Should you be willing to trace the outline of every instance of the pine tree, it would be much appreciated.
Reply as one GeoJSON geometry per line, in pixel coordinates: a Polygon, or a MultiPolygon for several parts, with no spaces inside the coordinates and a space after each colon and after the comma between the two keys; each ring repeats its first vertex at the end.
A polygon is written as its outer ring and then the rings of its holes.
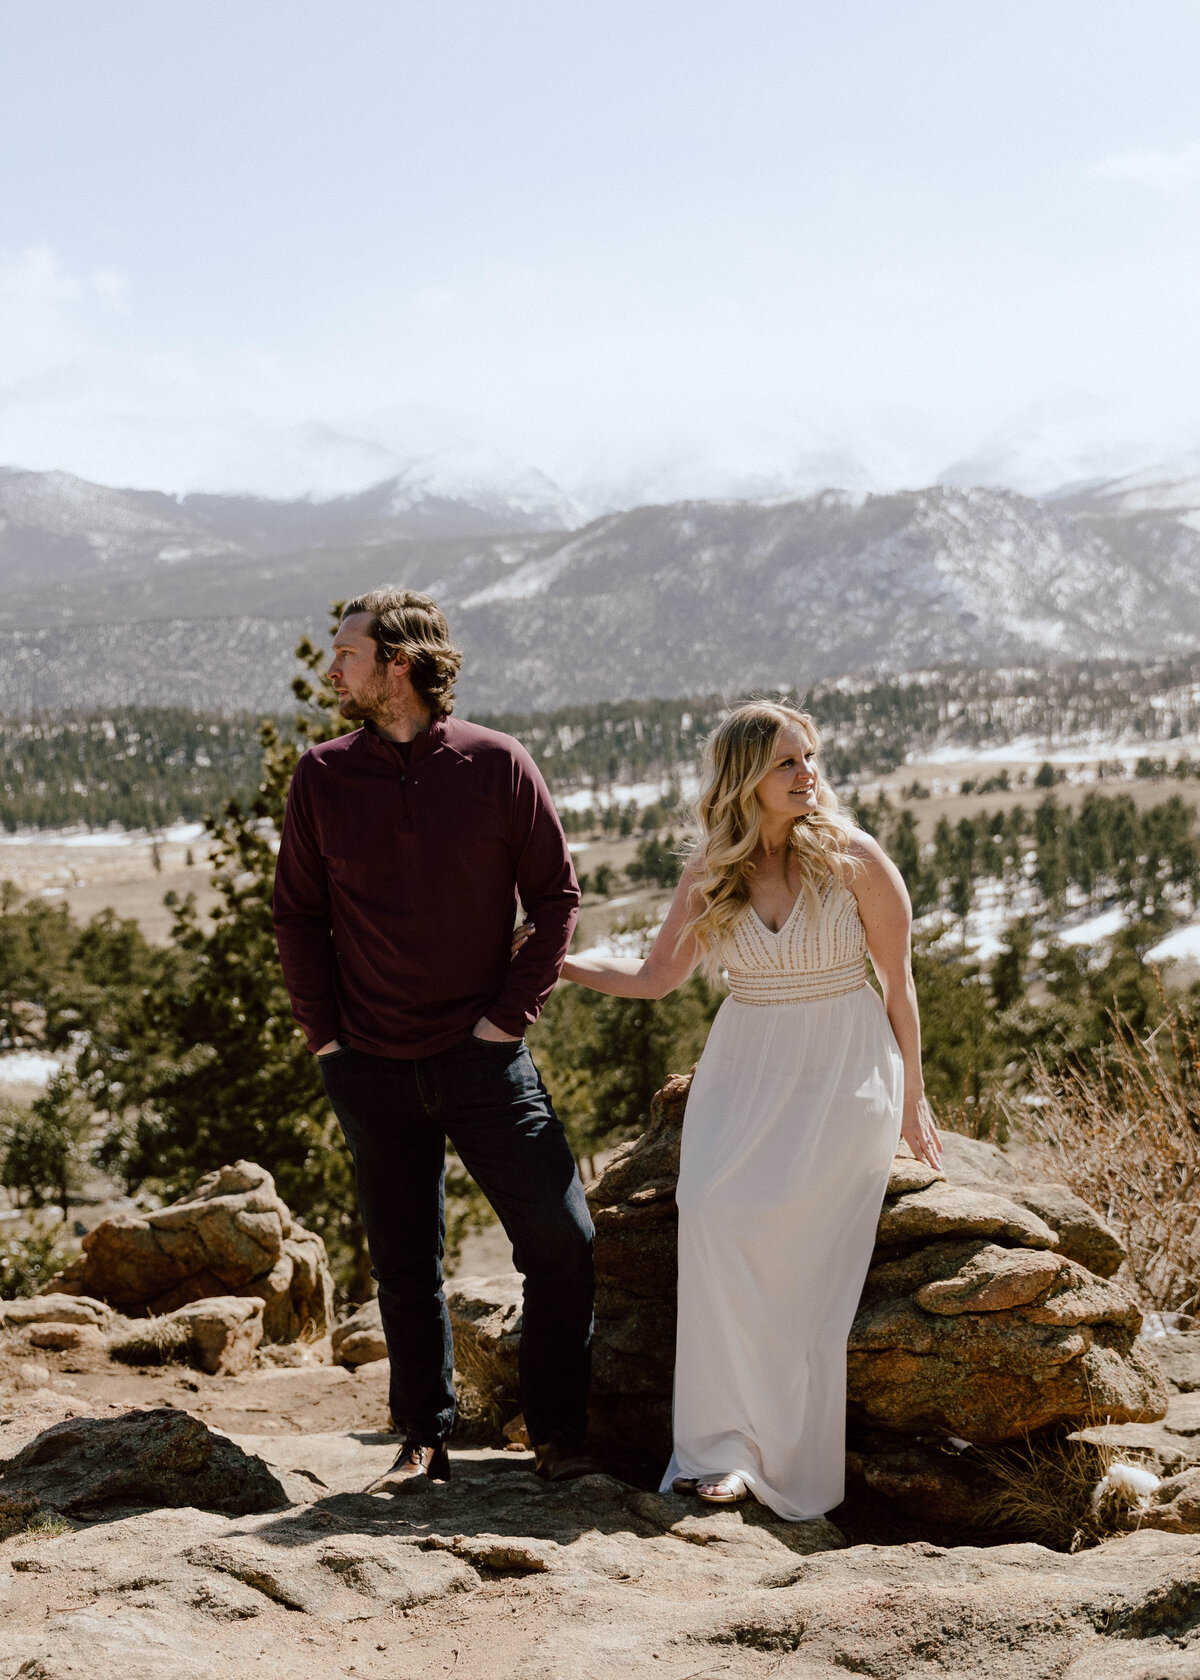
{"type": "Polygon", "coordinates": [[[286,734],[272,719],[260,725],[261,771],[257,793],[249,806],[232,799],[208,825],[218,902],[209,927],[202,924],[191,895],[174,911],[173,946],[184,957],[174,985],[144,999],[141,1022],[126,1022],[127,1050],[141,1055],[149,1071],[131,1092],[111,1156],[130,1182],[152,1181],[177,1194],[201,1172],[240,1157],[253,1157],[273,1172],[281,1195],[301,1218],[322,1234],[354,1300],[369,1294],[369,1262],[356,1206],[351,1162],[324,1094],[318,1067],[293,1019],[275,947],[271,908],[276,846],[292,772],[304,748],[344,732],[333,695],[315,680],[324,657],[306,637],[296,651],[304,670],[292,686],[302,709],[286,734]],[[139,1026],[140,1045],[128,1041],[139,1026]]]}

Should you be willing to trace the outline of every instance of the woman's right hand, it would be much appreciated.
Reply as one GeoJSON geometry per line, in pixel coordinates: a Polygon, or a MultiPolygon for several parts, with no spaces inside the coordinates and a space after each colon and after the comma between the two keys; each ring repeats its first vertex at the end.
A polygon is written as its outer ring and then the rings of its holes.
{"type": "Polygon", "coordinates": [[[914,1101],[904,1103],[901,1134],[916,1159],[924,1162],[940,1171],[942,1151],[940,1140],[929,1104],[923,1095],[914,1101]]]}
{"type": "Polygon", "coordinates": [[[510,961],[514,958],[529,938],[535,931],[535,926],[532,922],[526,921],[515,928],[512,937],[510,953],[510,961]]]}

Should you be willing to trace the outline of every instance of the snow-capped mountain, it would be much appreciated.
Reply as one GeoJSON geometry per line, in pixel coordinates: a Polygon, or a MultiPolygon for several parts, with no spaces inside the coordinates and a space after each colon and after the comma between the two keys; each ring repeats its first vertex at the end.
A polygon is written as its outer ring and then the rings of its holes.
{"type": "MultiPolygon", "coordinates": [[[[19,664],[25,639],[36,632],[39,704],[70,704],[97,627],[156,621],[186,652],[189,703],[210,683],[212,705],[236,708],[246,674],[225,652],[234,619],[243,645],[263,626],[256,696],[276,682],[280,705],[288,704],[290,625],[322,633],[328,602],[386,580],[429,590],[445,606],[467,652],[464,703],[494,709],[550,706],[602,698],[743,691],[863,672],[904,672],[957,662],[992,665],[1086,657],[1157,658],[1200,646],[1200,503],[1200,462],[1195,479],[1179,468],[1034,499],[1006,489],[943,487],[887,493],[828,491],[788,499],[682,501],[606,514],[577,529],[535,527],[572,511],[545,482],[532,480],[525,503],[415,467],[356,495],[319,503],[107,491],[56,475],[0,475],[0,646],[19,664]]],[[[133,680],[165,704],[183,670],[162,661],[153,636],[131,651],[127,637],[112,681],[115,700],[133,680]]]]}
{"type": "Polygon", "coordinates": [[[1193,514],[1200,510],[1200,450],[1117,478],[1099,480],[1075,487],[1067,486],[1059,495],[1080,507],[1111,514],[1172,513],[1182,515],[1193,514]]]}
{"type": "Polygon", "coordinates": [[[442,596],[472,655],[470,687],[492,705],[546,706],[584,698],[736,691],[857,672],[913,670],[958,661],[983,664],[1089,657],[1157,656],[1200,648],[1200,535],[1174,520],[1162,521],[1139,549],[1123,526],[1003,491],[936,489],[874,496],[831,492],[786,503],[689,503],[607,516],[582,531],[483,562],[475,555],[466,590],[453,573],[441,578],[442,596]]]}
{"type": "Polygon", "coordinates": [[[237,545],[184,514],[171,498],[158,493],[107,488],[61,472],[39,473],[0,467],[0,587],[47,582],[78,575],[89,577],[101,570],[202,558],[229,557],[237,553],[237,545]]]}
{"type": "Polygon", "coordinates": [[[36,472],[0,466],[0,591],[81,578],[108,577],[200,560],[235,562],[287,552],[399,541],[413,537],[489,536],[505,532],[559,530],[584,523],[585,511],[541,474],[497,461],[435,457],[415,462],[363,492],[323,500],[280,501],[246,495],[193,494],[176,497],[159,492],[109,488],[60,472],[36,472]]]}

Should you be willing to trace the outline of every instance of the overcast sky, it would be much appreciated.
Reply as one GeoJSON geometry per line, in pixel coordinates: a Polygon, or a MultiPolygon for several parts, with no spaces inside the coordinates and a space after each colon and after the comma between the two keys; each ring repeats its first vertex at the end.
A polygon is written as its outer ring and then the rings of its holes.
{"type": "Polygon", "coordinates": [[[328,493],[368,484],[411,457],[437,455],[448,472],[534,466],[586,497],[749,492],[824,481],[920,484],[960,462],[959,476],[1039,482],[1122,470],[1200,445],[1200,4],[1182,0],[350,0],[0,0],[0,461],[144,486],[328,493]]]}

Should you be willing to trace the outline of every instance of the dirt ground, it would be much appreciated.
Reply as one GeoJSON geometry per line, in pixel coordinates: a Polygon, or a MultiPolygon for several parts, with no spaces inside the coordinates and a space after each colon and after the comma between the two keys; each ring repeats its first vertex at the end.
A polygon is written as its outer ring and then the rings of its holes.
{"type": "Polygon", "coordinates": [[[299,1346],[261,1349],[255,1368],[237,1376],[212,1376],[176,1363],[155,1367],[121,1365],[110,1360],[103,1350],[55,1352],[29,1347],[18,1335],[9,1335],[0,1342],[0,1391],[15,1397],[47,1387],[88,1408],[170,1406],[185,1410],[227,1433],[305,1434],[351,1430],[386,1431],[388,1422],[386,1361],[366,1365],[353,1372],[330,1363],[329,1345],[309,1351],[299,1346]]]}
{"type": "Polygon", "coordinates": [[[43,837],[0,837],[0,880],[10,880],[22,896],[64,904],[78,921],[86,921],[105,909],[112,909],[118,917],[135,919],[151,943],[167,943],[173,918],[163,901],[169,891],[182,898],[193,892],[202,911],[211,908],[218,900],[208,883],[208,853],[204,837],[158,840],[142,835],[75,834],[43,837]]]}

